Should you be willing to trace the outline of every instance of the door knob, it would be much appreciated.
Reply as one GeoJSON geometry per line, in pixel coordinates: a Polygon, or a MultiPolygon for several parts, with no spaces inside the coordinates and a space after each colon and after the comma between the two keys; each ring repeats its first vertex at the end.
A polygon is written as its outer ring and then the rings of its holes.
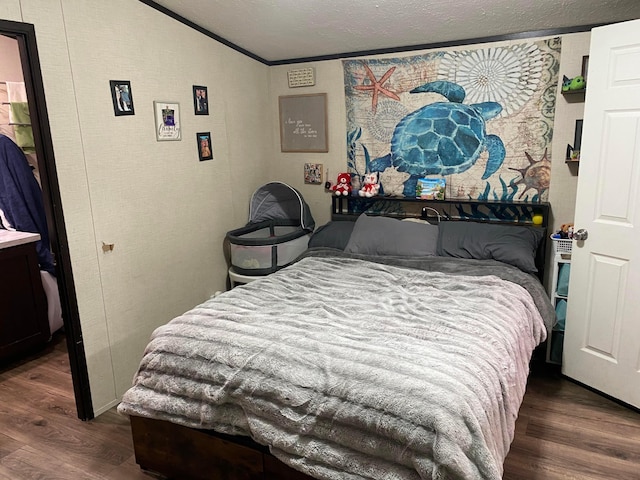
{"type": "Polygon", "coordinates": [[[579,241],[583,241],[587,239],[588,237],[588,231],[584,229],[580,229],[573,233],[573,239],[579,241]]]}

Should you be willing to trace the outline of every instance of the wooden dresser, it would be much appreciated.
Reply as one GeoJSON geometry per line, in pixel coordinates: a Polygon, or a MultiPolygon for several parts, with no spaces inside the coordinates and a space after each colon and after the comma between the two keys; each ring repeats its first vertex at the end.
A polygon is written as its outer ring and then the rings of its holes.
{"type": "Polygon", "coordinates": [[[41,239],[39,234],[0,230],[0,362],[46,344],[50,337],[50,331],[47,314],[47,302],[40,274],[36,250],[36,242],[41,239]]]}

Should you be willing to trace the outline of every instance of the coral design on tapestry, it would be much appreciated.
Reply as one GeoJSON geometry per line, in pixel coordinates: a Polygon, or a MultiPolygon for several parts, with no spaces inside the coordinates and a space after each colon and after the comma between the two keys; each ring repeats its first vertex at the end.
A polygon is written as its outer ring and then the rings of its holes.
{"type": "Polygon", "coordinates": [[[561,43],[559,38],[532,42],[509,42],[488,48],[429,52],[418,56],[388,59],[343,60],[346,92],[348,168],[353,175],[356,187],[366,172],[379,172],[384,194],[415,196],[417,180],[425,176],[446,176],[447,198],[472,198],[515,199],[532,202],[546,201],[548,196],[551,145],[561,43]]]}

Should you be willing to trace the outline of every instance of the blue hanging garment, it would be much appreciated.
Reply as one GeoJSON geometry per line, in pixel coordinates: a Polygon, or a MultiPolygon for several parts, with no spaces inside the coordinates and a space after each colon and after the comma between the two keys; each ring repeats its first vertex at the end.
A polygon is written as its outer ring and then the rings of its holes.
{"type": "Polygon", "coordinates": [[[41,234],[41,239],[36,245],[40,269],[48,272],[55,276],[55,268],[51,252],[48,230],[41,189],[22,150],[8,137],[0,134],[0,209],[9,225],[4,225],[5,229],[9,227],[18,231],[41,234]]]}

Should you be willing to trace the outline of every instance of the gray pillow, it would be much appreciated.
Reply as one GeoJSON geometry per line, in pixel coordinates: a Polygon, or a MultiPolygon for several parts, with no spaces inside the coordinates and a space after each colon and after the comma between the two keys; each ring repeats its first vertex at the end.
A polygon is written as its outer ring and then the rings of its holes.
{"type": "Polygon", "coordinates": [[[493,259],[515,266],[528,273],[534,273],[538,271],[535,264],[536,252],[545,231],[542,227],[517,226],[459,221],[441,222],[437,251],[437,255],[461,258],[485,259],[493,259]]]}
{"type": "Polygon", "coordinates": [[[351,221],[331,221],[324,225],[323,225],[314,231],[309,241],[308,248],[318,247],[329,247],[344,250],[348,243],[353,229],[354,229],[355,222],[351,221]]]}
{"type": "Polygon", "coordinates": [[[436,256],[438,233],[438,226],[411,222],[403,222],[397,219],[380,216],[369,216],[363,214],[358,217],[349,241],[344,252],[372,255],[421,256],[436,256]]]}

